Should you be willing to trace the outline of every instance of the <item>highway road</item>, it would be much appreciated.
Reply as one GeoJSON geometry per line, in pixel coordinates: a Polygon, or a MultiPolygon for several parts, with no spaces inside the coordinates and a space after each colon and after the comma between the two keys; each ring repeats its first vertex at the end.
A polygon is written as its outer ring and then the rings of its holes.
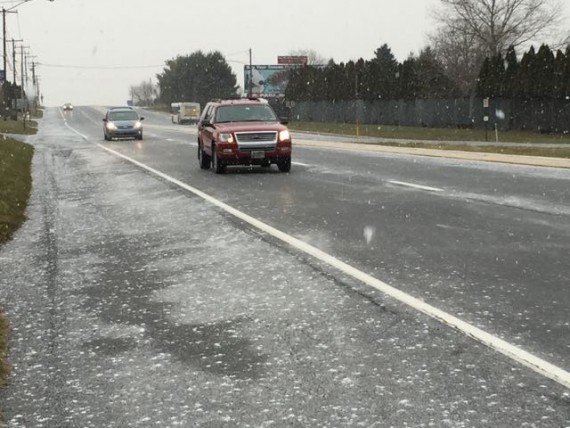
{"type": "Polygon", "coordinates": [[[570,169],[541,167],[423,156],[303,143],[324,138],[295,134],[292,172],[281,173],[275,168],[230,167],[221,175],[198,168],[195,127],[171,124],[170,115],[144,110],[144,141],[102,141],[103,107],[77,107],[72,113],[49,108],[35,138],[34,189],[27,222],[17,237],[0,252],[0,297],[13,324],[14,383],[2,393],[0,402],[12,426],[458,426],[570,426],[570,169]]]}

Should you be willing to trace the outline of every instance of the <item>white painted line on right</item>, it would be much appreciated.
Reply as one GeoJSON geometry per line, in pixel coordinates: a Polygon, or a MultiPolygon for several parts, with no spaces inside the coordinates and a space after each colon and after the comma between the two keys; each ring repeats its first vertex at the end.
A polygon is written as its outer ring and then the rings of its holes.
{"type": "Polygon", "coordinates": [[[388,182],[392,184],[414,188],[422,190],[424,190],[436,192],[442,192],[445,190],[438,188],[432,187],[410,183],[394,180],[389,180],[388,182]]]}

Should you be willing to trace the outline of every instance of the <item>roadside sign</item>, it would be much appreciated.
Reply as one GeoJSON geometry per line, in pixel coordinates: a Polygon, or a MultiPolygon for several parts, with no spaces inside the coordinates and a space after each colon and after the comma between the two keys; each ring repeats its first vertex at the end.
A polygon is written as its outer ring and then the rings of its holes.
{"type": "Polygon", "coordinates": [[[308,57],[306,56],[278,56],[277,59],[278,64],[289,64],[306,65],[308,62],[308,57]]]}

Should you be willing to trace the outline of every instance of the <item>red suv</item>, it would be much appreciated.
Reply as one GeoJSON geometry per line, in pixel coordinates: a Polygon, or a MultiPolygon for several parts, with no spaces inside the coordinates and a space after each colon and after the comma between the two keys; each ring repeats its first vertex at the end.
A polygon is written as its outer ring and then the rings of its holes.
{"type": "Polygon", "coordinates": [[[279,120],[273,109],[264,99],[238,99],[236,100],[217,100],[208,102],[198,123],[198,158],[201,169],[209,169],[211,165],[215,173],[224,173],[227,165],[260,165],[268,168],[271,164],[276,164],[281,172],[289,172],[291,167],[292,141],[285,120],[279,120]]]}

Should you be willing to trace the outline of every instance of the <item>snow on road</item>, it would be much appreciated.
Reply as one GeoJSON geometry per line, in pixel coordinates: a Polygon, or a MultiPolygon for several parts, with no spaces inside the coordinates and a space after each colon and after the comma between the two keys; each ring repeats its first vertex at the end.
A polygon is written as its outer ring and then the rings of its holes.
{"type": "Polygon", "coordinates": [[[0,402],[9,426],[81,427],[170,426],[461,426],[562,426],[570,420],[569,402],[562,389],[461,335],[370,290],[365,293],[357,282],[338,275],[219,211],[202,200],[113,157],[62,127],[48,115],[35,142],[34,190],[28,212],[29,219],[14,239],[0,251],[0,299],[13,325],[9,353],[13,365],[12,384],[2,393],[0,402]]]}

